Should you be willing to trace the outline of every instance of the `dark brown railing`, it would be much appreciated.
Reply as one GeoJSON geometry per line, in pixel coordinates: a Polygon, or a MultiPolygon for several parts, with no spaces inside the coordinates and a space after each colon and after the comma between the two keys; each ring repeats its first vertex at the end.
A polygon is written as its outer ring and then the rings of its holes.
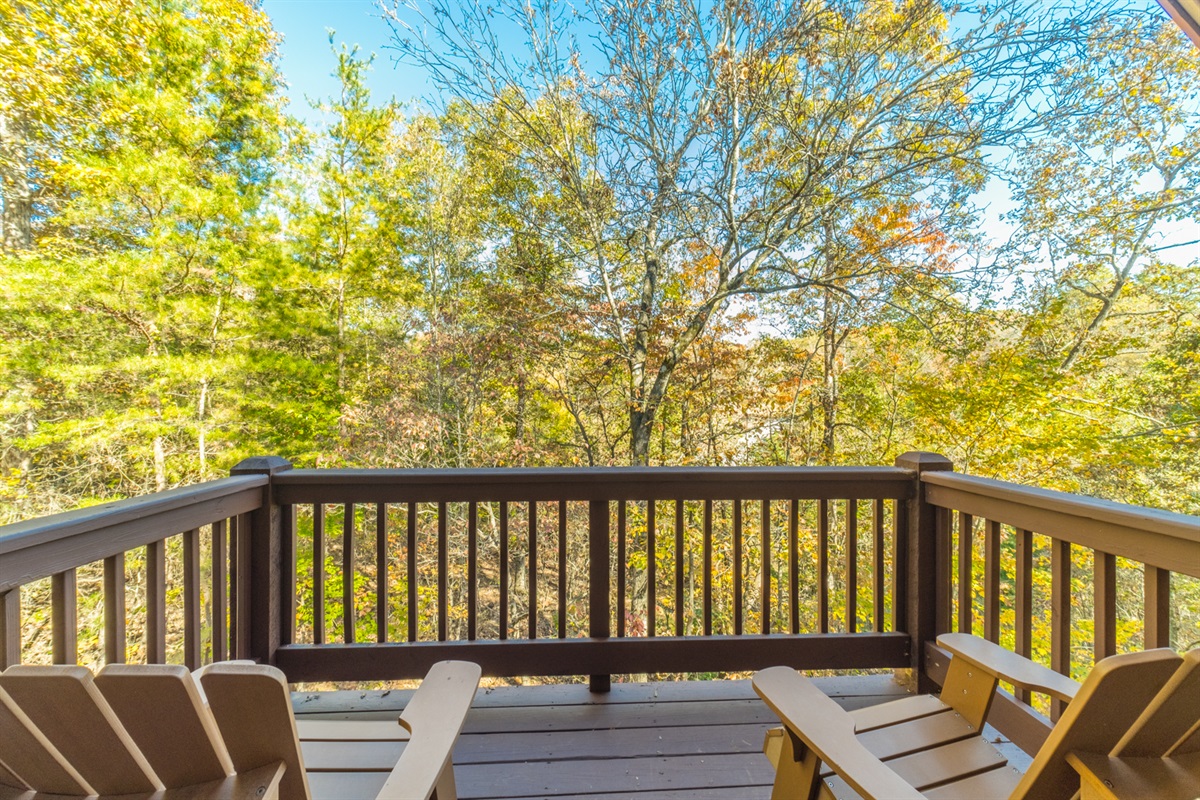
{"type": "Polygon", "coordinates": [[[106,663],[122,663],[126,655],[126,554],[142,548],[145,562],[144,636],[146,659],[153,664],[167,661],[167,540],[176,533],[182,541],[183,662],[193,668],[201,665],[200,630],[200,541],[204,527],[209,531],[212,645],[209,657],[214,661],[248,653],[250,516],[262,510],[264,490],[270,484],[266,475],[245,475],[54,515],[0,528],[0,667],[21,661],[21,586],[50,577],[52,657],[55,663],[76,663],[78,656],[77,596],[76,581],[78,568],[97,562],[103,563],[104,645],[106,663]]]}
{"type": "MultiPolygon", "coordinates": [[[[312,551],[311,601],[299,611],[313,622],[302,644],[297,636],[296,613],[285,608],[275,662],[296,680],[347,680],[419,675],[442,658],[468,658],[493,675],[593,675],[601,686],[609,673],[688,672],[744,669],[773,662],[814,668],[900,667],[910,665],[910,639],[885,609],[907,590],[903,571],[897,593],[895,563],[897,506],[905,508],[914,491],[913,473],[899,468],[630,469],[403,471],[297,470],[276,474],[273,484],[284,522],[286,552],[312,551]],[[324,567],[330,540],[327,520],[341,518],[341,640],[331,648],[324,567]],[[376,585],[374,643],[356,642],[355,578],[366,575],[376,585]],[[404,644],[388,642],[390,566],[402,556],[404,644]],[[723,599],[714,599],[714,554],[724,548],[732,581],[723,599]],[[374,530],[374,564],[352,564],[360,526],[374,530]],[[436,630],[420,637],[418,587],[427,589],[436,630]],[[465,550],[465,577],[448,562],[454,527],[465,550]],[[435,578],[422,582],[421,543],[436,554],[435,578]],[[589,566],[573,598],[568,567],[582,561],[589,566]],[[483,611],[479,596],[485,569],[493,599],[483,611]],[[398,548],[382,545],[397,524],[405,531],[398,548]],[[641,563],[639,592],[631,587],[630,562],[641,563]],[[586,624],[571,624],[571,608],[586,607],[586,624]],[[301,508],[310,523],[303,538],[296,535],[301,508]],[[458,631],[451,631],[452,606],[465,616],[458,631]],[[481,514],[491,522],[485,547],[479,530],[481,514]],[[841,608],[831,608],[831,583],[840,590],[841,608]],[[724,630],[714,626],[714,609],[723,609],[724,630]],[[843,557],[836,567],[830,563],[831,542],[843,557]],[[860,609],[860,591],[871,595],[870,609],[860,609]],[[860,549],[869,553],[860,575],[860,549]],[[801,554],[802,538],[814,546],[801,554]]],[[[296,598],[296,557],[283,558],[282,594],[296,598]]]]}
{"type": "MultiPolygon", "coordinates": [[[[72,664],[78,657],[75,578],[84,565],[103,563],[105,661],[125,660],[127,622],[144,625],[145,660],[166,661],[168,639],[181,644],[183,664],[246,656],[279,665],[293,681],[394,679],[421,676],[435,660],[464,657],[496,676],[591,675],[593,689],[604,690],[610,674],[747,670],[778,663],[809,669],[913,668],[926,686],[939,679],[945,656],[930,645],[938,633],[956,628],[1012,641],[1017,652],[1031,652],[1035,552],[1049,536],[1053,667],[1070,672],[1069,547],[1095,550],[1096,657],[1114,651],[1116,558],[1145,563],[1145,647],[1168,642],[1171,572],[1200,575],[1200,528],[1197,519],[954,474],[941,456],[912,452],[883,468],[649,468],[476,470],[293,470],[282,458],[249,459],[225,479],[0,528],[0,667],[20,661],[22,642],[21,587],[49,578],[53,661],[72,664]],[[125,594],[125,558],[145,559],[144,597],[132,604],[141,620],[132,620],[125,594]],[[1001,622],[1006,608],[1015,610],[1011,632],[1001,622]],[[1001,552],[1016,558],[1002,570],[1001,552]]],[[[1037,738],[1045,723],[1013,701],[1010,716],[1037,738]]]]}

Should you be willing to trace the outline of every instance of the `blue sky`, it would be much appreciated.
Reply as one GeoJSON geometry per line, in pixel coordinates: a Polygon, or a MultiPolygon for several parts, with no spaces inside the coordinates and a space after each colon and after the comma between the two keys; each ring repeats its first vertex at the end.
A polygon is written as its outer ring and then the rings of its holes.
{"type": "Polygon", "coordinates": [[[335,29],[335,45],[359,46],[363,54],[376,53],[377,59],[367,81],[374,100],[381,101],[393,96],[403,102],[429,94],[430,87],[423,72],[413,67],[394,63],[394,51],[384,49],[390,39],[390,29],[382,19],[375,0],[264,0],[263,8],[270,17],[275,28],[285,38],[280,49],[282,71],[288,82],[292,113],[311,122],[318,120],[305,98],[321,99],[329,97],[336,91],[337,83],[332,74],[336,62],[329,45],[327,29],[335,29]]]}
{"type": "MultiPolygon", "coordinates": [[[[432,86],[421,69],[394,61],[395,51],[387,49],[391,36],[390,28],[382,18],[376,0],[263,0],[263,8],[270,17],[275,30],[284,37],[280,50],[282,71],[288,83],[291,112],[312,125],[321,122],[321,116],[311,108],[307,98],[324,99],[336,92],[337,83],[332,74],[336,60],[330,48],[328,29],[334,29],[334,45],[358,46],[364,55],[376,53],[376,60],[368,78],[368,86],[377,103],[392,97],[403,102],[417,101],[432,94],[432,86]]],[[[1007,186],[994,178],[976,200],[989,206],[981,224],[996,239],[1004,239],[1010,230],[998,217],[1013,206],[1007,186]]],[[[1166,231],[1167,240],[1182,241],[1183,230],[1166,231]]],[[[1192,245],[1186,258],[1196,258],[1196,246],[1192,245]]]]}

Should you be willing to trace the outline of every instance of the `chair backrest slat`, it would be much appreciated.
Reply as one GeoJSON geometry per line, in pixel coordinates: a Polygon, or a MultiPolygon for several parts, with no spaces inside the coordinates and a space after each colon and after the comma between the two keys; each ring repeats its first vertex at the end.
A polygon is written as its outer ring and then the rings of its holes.
{"type": "Polygon", "coordinates": [[[1038,753],[1013,794],[1014,800],[1063,800],[1072,796],[1080,788],[1078,775],[1065,759],[1071,751],[1108,754],[1180,665],[1180,657],[1170,650],[1162,649],[1112,656],[1097,663],[1038,753]]]}
{"type": "Polygon", "coordinates": [[[3,761],[0,761],[0,786],[11,787],[21,790],[29,790],[31,787],[7,767],[3,761]]]}
{"type": "Polygon", "coordinates": [[[117,795],[150,792],[164,788],[95,685],[91,671],[80,666],[31,666],[17,665],[0,674],[0,685],[62,756],[97,793],[117,795]]]}
{"type": "Polygon", "coordinates": [[[181,665],[133,665],[113,664],[104,668],[95,676],[95,683],[149,763],[167,788],[182,787],[221,779],[233,774],[233,768],[214,720],[190,671],[181,665]]]}
{"type": "Polygon", "coordinates": [[[310,800],[288,686],[281,672],[266,665],[216,663],[199,670],[197,674],[235,769],[239,773],[281,760],[287,767],[280,785],[280,797],[292,800],[310,800]]]}
{"type": "Polygon", "coordinates": [[[85,795],[94,793],[79,774],[35,726],[4,690],[0,687],[0,742],[4,743],[0,751],[0,757],[15,776],[20,778],[21,783],[0,781],[17,788],[22,788],[22,784],[46,793],[69,795],[85,795]]]}
{"type": "Polygon", "coordinates": [[[1186,654],[1180,667],[1116,746],[1112,754],[1127,757],[1159,757],[1200,751],[1200,735],[1196,734],[1200,722],[1200,647],[1186,654]]]}

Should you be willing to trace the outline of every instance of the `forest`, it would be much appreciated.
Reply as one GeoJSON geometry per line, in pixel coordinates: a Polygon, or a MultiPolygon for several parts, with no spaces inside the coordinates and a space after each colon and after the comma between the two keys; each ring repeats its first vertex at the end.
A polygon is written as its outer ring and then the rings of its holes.
{"type": "Polygon", "coordinates": [[[1200,52],[1153,2],[951,4],[924,0],[590,0],[575,6],[544,0],[382,2],[378,22],[392,31],[390,52],[370,55],[331,40],[327,59],[340,91],[313,102],[314,124],[287,103],[271,19],[251,0],[0,0],[0,524],[220,477],[247,455],[283,455],[297,466],[430,467],[661,465],[881,465],[910,449],[940,452],[964,472],[1200,515],[1200,52]],[[433,101],[403,104],[371,95],[364,78],[396,57],[425,68],[439,90],[433,101]]]}

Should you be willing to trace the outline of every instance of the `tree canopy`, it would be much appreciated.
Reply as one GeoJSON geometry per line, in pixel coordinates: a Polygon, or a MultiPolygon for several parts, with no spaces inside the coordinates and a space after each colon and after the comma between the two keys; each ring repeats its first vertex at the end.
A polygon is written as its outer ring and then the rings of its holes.
{"type": "Polygon", "coordinates": [[[685,0],[399,5],[383,8],[399,55],[426,67],[439,85],[439,103],[403,105],[370,95],[363,80],[375,57],[330,42],[335,96],[314,101],[328,122],[308,125],[288,112],[269,17],[243,0],[31,3],[0,1],[0,175],[3,181],[0,334],[0,515],[7,520],[220,475],[247,453],[280,453],[300,465],[445,466],[612,464],[888,463],[905,449],[939,450],[969,471],[1190,511],[1200,510],[1199,262],[1194,223],[1200,216],[1200,89],[1197,51],[1156,7],[1129,3],[949,5],[928,0],[716,3],[685,0]],[[1002,224],[986,200],[1004,186],[1012,199],[1002,224]]]}

